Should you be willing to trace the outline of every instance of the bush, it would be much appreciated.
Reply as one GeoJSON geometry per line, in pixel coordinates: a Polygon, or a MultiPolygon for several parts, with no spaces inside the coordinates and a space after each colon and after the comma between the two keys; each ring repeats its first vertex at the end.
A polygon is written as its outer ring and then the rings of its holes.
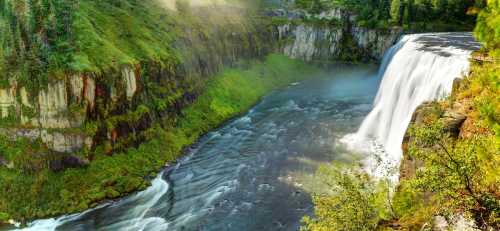
{"type": "Polygon", "coordinates": [[[322,231],[333,230],[346,231],[357,230],[364,231],[375,230],[382,219],[390,219],[393,216],[389,201],[389,188],[387,182],[380,182],[374,181],[365,173],[360,170],[356,170],[340,165],[334,165],[330,166],[322,166],[318,171],[318,177],[328,185],[330,186],[331,194],[327,195],[318,195],[314,196],[315,212],[315,217],[313,218],[306,216],[303,220],[304,226],[300,229],[306,231],[322,231]]]}

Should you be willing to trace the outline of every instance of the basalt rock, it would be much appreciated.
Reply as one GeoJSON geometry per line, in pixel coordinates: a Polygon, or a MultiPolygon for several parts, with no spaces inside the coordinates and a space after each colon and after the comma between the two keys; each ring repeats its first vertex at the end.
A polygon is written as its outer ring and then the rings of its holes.
{"type": "MultiPolygon", "coordinates": [[[[409,145],[413,142],[413,138],[408,131],[405,135],[402,145],[403,153],[403,158],[401,162],[400,171],[400,180],[408,179],[416,175],[417,169],[422,166],[422,162],[416,159],[409,155],[408,156],[409,150],[409,145]]],[[[433,117],[435,118],[439,117],[440,112],[436,110],[438,105],[431,103],[424,103],[418,107],[412,117],[409,127],[414,126],[420,126],[424,125],[426,121],[433,117]]]]}
{"type": "Polygon", "coordinates": [[[373,60],[378,61],[382,59],[385,52],[388,49],[394,44],[402,33],[402,29],[397,27],[385,29],[373,29],[357,26],[355,15],[338,7],[329,11],[322,12],[318,14],[310,14],[301,10],[288,10],[282,9],[276,10],[268,14],[276,17],[287,18],[284,22],[276,25],[276,36],[279,42],[279,50],[289,57],[301,59],[305,61],[315,61],[320,62],[342,60],[346,59],[346,55],[350,56],[355,55],[355,57],[349,57],[349,61],[358,60],[373,60]]]}
{"type": "Polygon", "coordinates": [[[467,116],[458,112],[452,111],[446,111],[443,116],[442,120],[444,124],[444,127],[445,131],[449,133],[452,137],[457,138],[459,137],[460,132],[460,128],[467,118],[467,116]]]}
{"type": "MultiPolygon", "coordinates": [[[[15,81],[11,81],[8,87],[0,88],[0,130],[12,140],[23,137],[33,140],[41,140],[51,151],[69,154],[82,151],[93,151],[100,146],[105,146],[109,152],[123,151],[139,144],[146,138],[143,134],[153,123],[166,118],[175,118],[181,110],[194,101],[203,88],[201,84],[207,78],[216,74],[224,68],[233,66],[245,59],[257,59],[270,53],[275,46],[269,26],[263,23],[247,20],[246,12],[241,12],[234,18],[238,23],[219,19],[211,20],[215,15],[207,15],[207,9],[201,9],[195,15],[208,20],[199,20],[204,25],[190,26],[179,25],[179,31],[172,43],[172,60],[142,60],[132,64],[121,65],[115,69],[102,70],[98,72],[71,73],[61,76],[48,76],[48,82],[34,89],[22,85],[15,81]]],[[[55,162],[55,169],[60,169],[64,163],[55,162]]],[[[228,9],[234,14],[234,9],[228,9]]]]}

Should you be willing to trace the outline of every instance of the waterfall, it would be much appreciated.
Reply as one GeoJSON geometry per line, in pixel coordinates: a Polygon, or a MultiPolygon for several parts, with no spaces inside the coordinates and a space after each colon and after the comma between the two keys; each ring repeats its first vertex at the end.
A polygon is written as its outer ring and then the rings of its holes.
{"type": "Polygon", "coordinates": [[[351,148],[376,153],[365,161],[366,170],[371,174],[377,177],[388,177],[397,183],[399,173],[399,167],[402,156],[402,143],[413,114],[419,105],[425,102],[441,99],[451,93],[454,80],[461,77],[469,71],[469,59],[472,51],[479,49],[479,45],[474,40],[470,33],[439,33],[435,34],[420,34],[406,35],[386,53],[379,74],[383,78],[371,112],[365,119],[357,133],[345,139],[351,148]]]}

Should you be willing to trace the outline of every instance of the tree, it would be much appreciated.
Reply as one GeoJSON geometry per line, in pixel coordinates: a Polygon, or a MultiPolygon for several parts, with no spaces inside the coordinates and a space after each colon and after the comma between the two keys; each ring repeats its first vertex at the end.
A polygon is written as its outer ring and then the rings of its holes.
{"type": "Polygon", "coordinates": [[[402,7],[401,0],[392,0],[391,2],[390,11],[391,19],[393,23],[397,24],[401,24],[401,13],[402,7]]]}
{"type": "Polygon", "coordinates": [[[425,126],[412,128],[410,133],[413,140],[410,145],[410,155],[414,158],[423,162],[423,166],[418,169],[417,175],[413,182],[417,190],[433,193],[443,204],[441,213],[453,213],[457,211],[466,211],[472,214],[478,225],[485,230],[490,227],[500,229],[500,201],[498,187],[499,180],[496,171],[500,161],[498,150],[500,140],[490,137],[483,137],[479,136],[464,140],[456,140],[449,135],[442,121],[436,121],[425,126]]]}
{"type": "Polygon", "coordinates": [[[393,217],[389,202],[389,190],[388,183],[383,181],[380,182],[374,181],[363,171],[352,167],[335,164],[336,165],[324,166],[320,167],[317,174],[319,178],[329,187],[332,193],[325,195],[315,195],[313,199],[315,206],[315,218],[305,216],[303,220],[304,225],[300,230],[307,231],[327,231],[331,230],[344,231],[349,231],[353,230],[366,231],[375,230],[381,220],[393,217]]]}
{"type": "Polygon", "coordinates": [[[475,29],[475,35],[479,40],[483,42],[485,47],[491,51],[494,56],[500,56],[500,39],[500,0],[490,0],[487,6],[479,15],[477,21],[477,25],[475,29]]]}

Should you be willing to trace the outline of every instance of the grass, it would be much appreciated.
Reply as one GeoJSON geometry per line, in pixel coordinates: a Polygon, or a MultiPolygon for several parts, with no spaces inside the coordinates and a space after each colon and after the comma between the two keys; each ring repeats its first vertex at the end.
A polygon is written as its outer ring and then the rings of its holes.
{"type": "MultiPolygon", "coordinates": [[[[172,162],[181,155],[183,148],[194,143],[201,135],[218,126],[225,121],[247,110],[263,96],[272,90],[313,75],[317,70],[299,61],[292,60],[280,55],[270,55],[262,61],[256,61],[249,64],[248,68],[228,69],[207,81],[203,92],[193,104],[182,110],[182,115],[175,119],[170,118],[155,125],[146,132],[147,141],[138,147],[130,149],[124,153],[108,156],[104,154],[98,154],[88,167],[79,169],[71,169],[61,172],[54,172],[44,169],[35,174],[17,169],[0,168],[0,216],[4,221],[8,218],[23,221],[68,213],[75,213],[97,205],[104,200],[116,198],[147,187],[149,183],[147,176],[154,176],[167,162],[172,162]]],[[[22,143],[12,143],[2,142],[2,155],[9,160],[14,160],[16,155],[21,155],[23,151],[22,143]]]]}
{"type": "Polygon", "coordinates": [[[155,5],[148,3],[137,3],[133,1],[122,1],[117,5],[107,1],[81,1],[74,25],[77,32],[75,40],[76,45],[79,49],[74,55],[74,59],[69,65],[72,70],[79,72],[98,72],[101,70],[109,70],[116,67],[116,65],[131,64],[135,64],[142,60],[170,60],[175,58],[175,54],[170,46],[172,43],[172,31],[165,25],[168,25],[168,17],[164,17],[164,21],[159,19],[166,13],[155,8],[155,5]]]}

